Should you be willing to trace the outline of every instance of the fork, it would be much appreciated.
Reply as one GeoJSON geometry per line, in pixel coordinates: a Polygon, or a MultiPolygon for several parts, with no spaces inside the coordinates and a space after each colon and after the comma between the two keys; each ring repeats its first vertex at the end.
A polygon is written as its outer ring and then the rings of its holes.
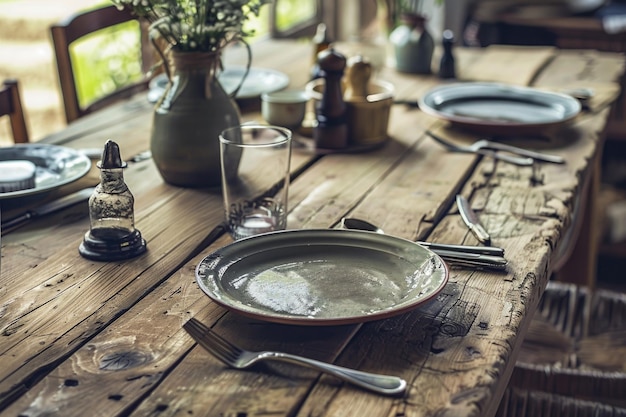
{"type": "Polygon", "coordinates": [[[465,146],[454,144],[431,132],[431,131],[425,132],[432,138],[452,151],[459,152],[477,153],[490,156],[504,160],[515,158],[508,161],[520,165],[531,165],[533,159],[552,163],[561,164],[565,163],[565,159],[559,156],[542,153],[484,139],[479,140],[469,145],[465,146]],[[499,154],[492,151],[500,151],[509,152],[525,158],[518,158],[499,154]],[[531,162],[528,164],[528,158],[530,158],[531,162]],[[490,154],[483,153],[490,152],[490,154]]]}
{"type": "Polygon", "coordinates": [[[406,381],[397,377],[363,372],[334,365],[303,357],[281,352],[267,351],[254,352],[241,349],[223,338],[198,320],[192,318],[182,326],[196,342],[222,362],[231,367],[238,369],[246,368],[260,361],[278,361],[299,364],[330,374],[355,385],[384,395],[395,395],[403,393],[406,388],[406,381]]]}

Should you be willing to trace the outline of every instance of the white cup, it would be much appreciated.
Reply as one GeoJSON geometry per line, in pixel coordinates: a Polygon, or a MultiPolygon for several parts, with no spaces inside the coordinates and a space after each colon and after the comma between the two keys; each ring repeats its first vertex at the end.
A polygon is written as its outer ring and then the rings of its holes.
{"type": "Polygon", "coordinates": [[[262,94],[261,98],[262,102],[261,112],[264,119],[271,125],[286,127],[290,129],[296,129],[301,125],[305,115],[306,105],[308,98],[307,93],[303,90],[285,90],[275,92],[262,94]]]}

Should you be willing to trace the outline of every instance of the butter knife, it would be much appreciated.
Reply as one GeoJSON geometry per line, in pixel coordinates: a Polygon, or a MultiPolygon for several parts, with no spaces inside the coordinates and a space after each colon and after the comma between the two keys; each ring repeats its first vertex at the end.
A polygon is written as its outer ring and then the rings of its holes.
{"type": "Polygon", "coordinates": [[[61,210],[86,200],[92,195],[95,187],[83,189],[50,202],[31,209],[17,216],[2,222],[1,223],[2,234],[21,226],[31,220],[35,218],[61,210]]]}
{"type": "Polygon", "coordinates": [[[478,217],[474,211],[470,207],[469,203],[465,197],[460,194],[456,196],[456,203],[459,210],[461,216],[463,220],[470,230],[480,242],[488,246],[490,245],[491,239],[489,234],[481,224],[478,217]]]}

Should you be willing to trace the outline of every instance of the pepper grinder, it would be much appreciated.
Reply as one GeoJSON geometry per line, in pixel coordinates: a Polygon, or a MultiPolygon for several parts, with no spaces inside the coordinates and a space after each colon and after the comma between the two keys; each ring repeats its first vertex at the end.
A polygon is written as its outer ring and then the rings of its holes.
{"type": "Polygon", "coordinates": [[[133,258],[144,253],[147,249],[146,244],[139,231],[134,226],[134,198],[123,179],[123,170],[127,164],[121,160],[119,146],[109,139],[105,144],[101,160],[96,164],[100,171],[101,182],[95,189],[89,200],[90,228],[79,247],[80,255],[90,260],[103,261],[113,261],[133,258]]]}
{"type": "Polygon", "coordinates": [[[456,78],[455,67],[455,61],[452,49],[454,41],[454,36],[452,30],[446,30],[443,32],[442,39],[443,53],[441,58],[438,76],[443,79],[449,79],[456,78]]]}
{"type": "Polygon", "coordinates": [[[330,149],[339,149],[347,147],[348,136],[347,107],[343,99],[343,94],[341,82],[346,65],[346,57],[331,48],[321,52],[318,56],[318,63],[320,67],[321,73],[325,81],[324,88],[321,100],[316,105],[316,116],[317,124],[314,129],[313,135],[316,147],[330,149]]]}

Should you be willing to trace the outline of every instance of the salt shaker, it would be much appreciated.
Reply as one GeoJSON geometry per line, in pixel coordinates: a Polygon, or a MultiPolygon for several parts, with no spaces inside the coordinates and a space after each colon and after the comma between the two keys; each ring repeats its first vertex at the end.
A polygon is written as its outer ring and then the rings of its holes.
{"type": "Polygon", "coordinates": [[[316,116],[317,124],[314,129],[313,134],[314,140],[317,148],[335,149],[339,149],[347,147],[348,135],[347,108],[344,100],[341,82],[347,62],[345,57],[332,48],[320,52],[318,60],[322,76],[325,80],[323,93],[321,99],[316,105],[316,116]]]}
{"type": "Polygon", "coordinates": [[[146,251],[146,243],[141,234],[134,226],[134,197],[124,181],[123,173],[126,163],[122,162],[119,147],[115,142],[108,140],[105,144],[101,160],[97,165],[100,170],[101,182],[95,189],[89,200],[90,228],[79,247],[79,252],[84,258],[100,261],[111,261],[127,259],[140,255],[146,251]]]}
{"type": "Polygon", "coordinates": [[[369,82],[372,72],[371,64],[361,56],[359,55],[349,58],[346,74],[346,88],[344,94],[344,101],[364,101],[367,99],[369,82]]]}
{"type": "Polygon", "coordinates": [[[456,78],[455,65],[455,61],[454,56],[452,50],[454,39],[453,32],[449,30],[444,30],[442,38],[443,53],[441,58],[438,76],[443,79],[447,79],[456,78]]]}

